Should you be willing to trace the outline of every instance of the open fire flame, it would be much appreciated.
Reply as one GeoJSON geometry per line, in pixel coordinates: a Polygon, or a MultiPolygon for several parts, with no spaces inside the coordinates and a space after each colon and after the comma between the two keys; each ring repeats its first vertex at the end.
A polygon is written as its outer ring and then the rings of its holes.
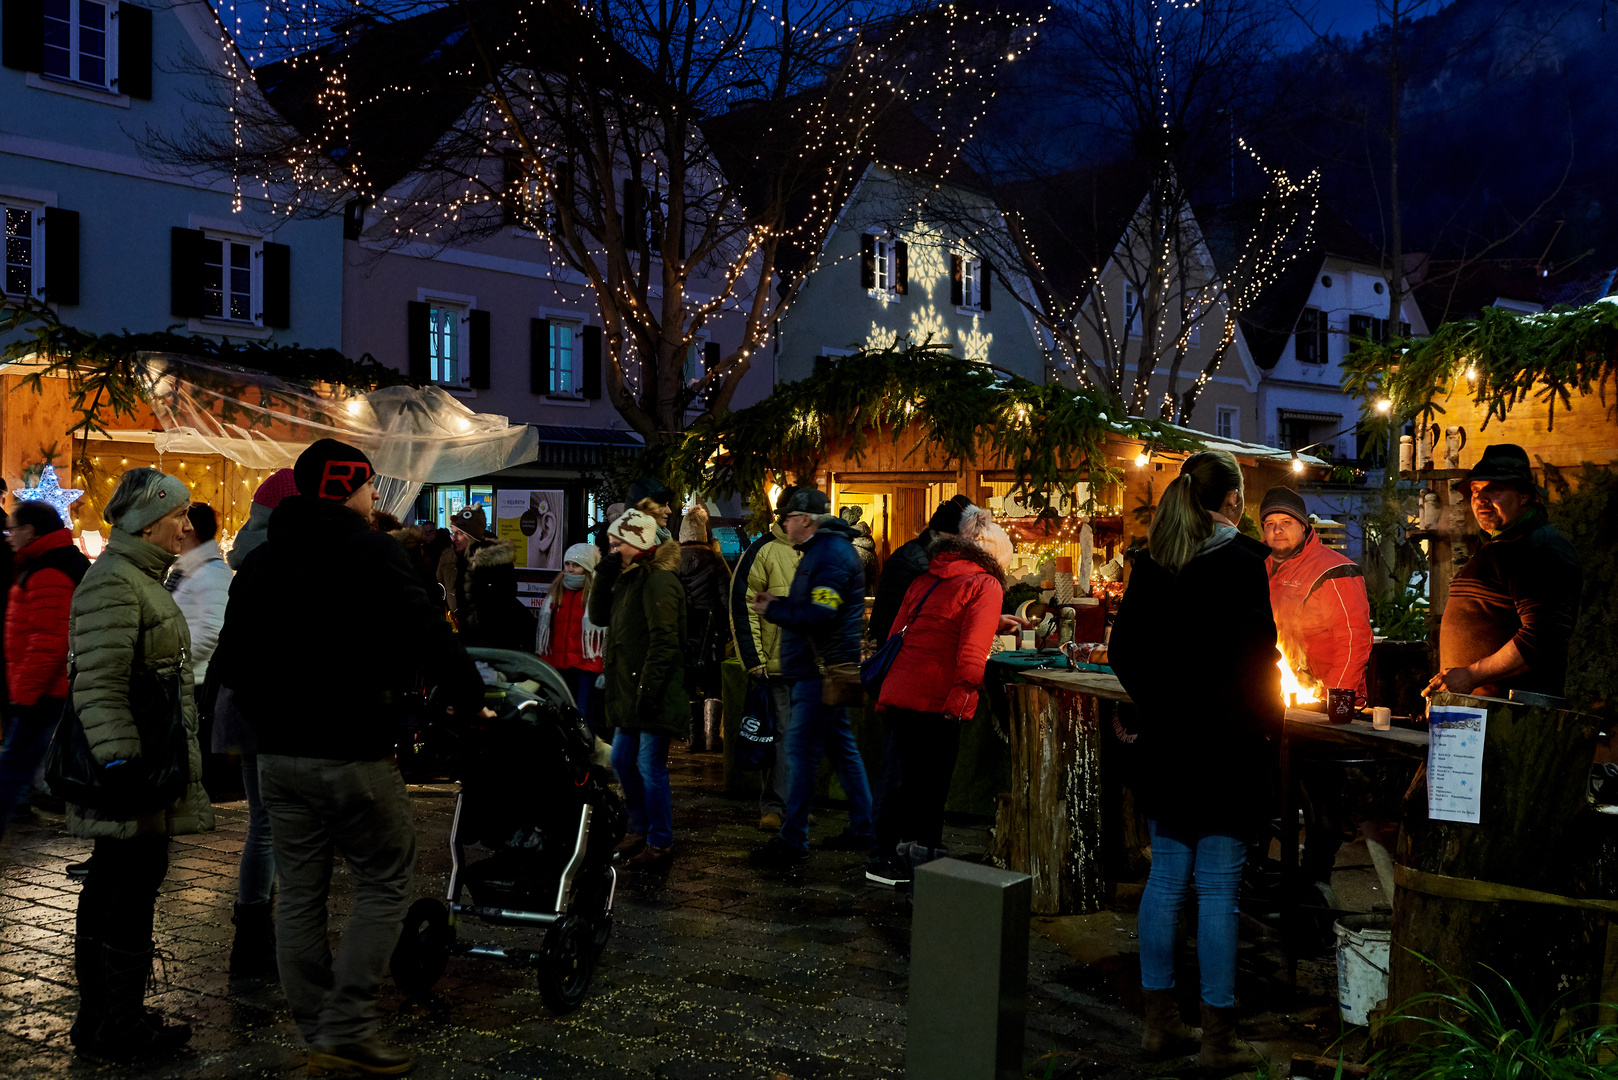
{"type": "Polygon", "coordinates": [[[1277,663],[1281,677],[1281,695],[1284,703],[1289,707],[1311,702],[1319,702],[1321,699],[1315,688],[1304,686],[1299,680],[1283,654],[1277,663]]]}

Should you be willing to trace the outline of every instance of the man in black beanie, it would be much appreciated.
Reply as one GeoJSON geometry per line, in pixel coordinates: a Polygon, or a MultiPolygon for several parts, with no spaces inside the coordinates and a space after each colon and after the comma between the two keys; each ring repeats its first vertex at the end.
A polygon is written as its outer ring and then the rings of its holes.
{"type": "Polygon", "coordinates": [[[878,647],[886,641],[909,586],[928,568],[930,558],[927,551],[928,545],[937,537],[953,537],[958,534],[963,514],[973,505],[966,495],[958,495],[940,504],[929,520],[925,529],[915,538],[899,547],[883,564],[866,632],[868,639],[878,647]]]}
{"type": "Polygon", "coordinates": [[[368,456],[351,446],[325,438],[308,447],[293,466],[297,493],[281,500],[268,521],[266,541],[247,557],[236,576],[213,663],[257,737],[260,791],[269,815],[280,887],[276,924],[278,969],[290,1011],[309,1049],[309,1070],[384,1075],[403,1073],[413,1064],[408,1054],[384,1045],[377,1036],[378,989],[410,900],[416,847],[412,811],[394,756],[398,711],[406,694],[421,676],[461,715],[481,710],[484,685],[396,539],[370,527],[378,497],[368,456]],[[340,851],[355,886],[353,909],[334,958],[328,945],[327,902],[335,851],[340,851]]]}

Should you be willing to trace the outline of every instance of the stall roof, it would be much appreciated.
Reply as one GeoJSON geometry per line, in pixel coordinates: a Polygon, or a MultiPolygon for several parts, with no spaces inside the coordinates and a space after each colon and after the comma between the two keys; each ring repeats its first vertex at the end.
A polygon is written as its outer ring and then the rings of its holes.
{"type": "Polygon", "coordinates": [[[1203,444],[1203,448],[1209,450],[1223,450],[1239,458],[1245,458],[1277,464],[1287,465],[1296,456],[1307,467],[1330,468],[1328,461],[1309,454],[1295,454],[1289,450],[1230,439],[1225,439],[1179,425],[1165,424],[1165,426],[1181,432],[1203,444]]]}

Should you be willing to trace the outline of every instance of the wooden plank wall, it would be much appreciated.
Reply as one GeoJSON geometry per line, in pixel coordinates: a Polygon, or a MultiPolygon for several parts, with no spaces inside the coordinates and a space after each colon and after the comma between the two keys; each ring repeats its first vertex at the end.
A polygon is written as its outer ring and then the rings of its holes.
{"type": "MultiPolygon", "coordinates": [[[[1442,428],[1459,425],[1466,430],[1467,442],[1461,454],[1462,467],[1473,467],[1487,444],[1516,443],[1524,448],[1537,469],[1545,463],[1564,469],[1576,469],[1584,461],[1610,467],[1618,462],[1618,379],[1587,397],[1574,397],[1571,410],[1558,401],[1553,421],[1547,404],[1534,396],[1514,407],[1506,419],[1493,418],[1484,429],[1485,411],[1472,403],[1462,381],[1460,388],[1439,402],[1446,411],[1436,419],[1442,428]]],[[[1441,441],[1434,456],[1441,464],[1444,451],[1441,441]]]]}

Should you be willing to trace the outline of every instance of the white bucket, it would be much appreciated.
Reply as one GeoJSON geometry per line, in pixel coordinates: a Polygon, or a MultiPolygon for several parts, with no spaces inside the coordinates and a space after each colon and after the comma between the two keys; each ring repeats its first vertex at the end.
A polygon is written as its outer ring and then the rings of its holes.
{"type": "Polygon", "coordinates": [[[1340,1010],[1344,1021],[1356,1025],[1367,1025],[1370,1011],[1388,997],[1391,938],[1391,915],[1351,915],[1334,922],[1340,1010]]]}

